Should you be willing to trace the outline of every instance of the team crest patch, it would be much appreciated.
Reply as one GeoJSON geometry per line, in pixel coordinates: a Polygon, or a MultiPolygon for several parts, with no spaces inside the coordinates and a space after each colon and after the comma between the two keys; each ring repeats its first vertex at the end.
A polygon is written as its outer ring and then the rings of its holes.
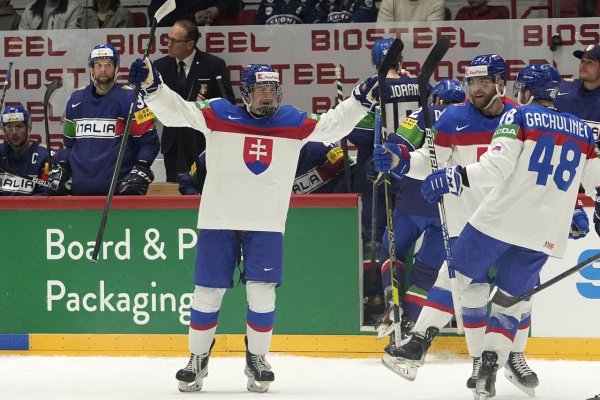
{"type": "Polygon", "coordinates": [[[272,159],[273,139],[246,137],[244,142],[243,157],[246,165],[253,174],[258,175],[265,171],[270,166],[272,159]]]}

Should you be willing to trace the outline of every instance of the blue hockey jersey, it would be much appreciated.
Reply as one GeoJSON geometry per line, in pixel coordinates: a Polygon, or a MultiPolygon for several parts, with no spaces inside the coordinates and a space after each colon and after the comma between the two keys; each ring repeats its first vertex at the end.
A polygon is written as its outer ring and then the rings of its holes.
{"type": "Polygon", "coordinates": [[[260,25],[267,24],[300,24],[305,22],[306,15],[307,15],[314,0],[262,0],[259,6],[256,17],[256,23],[260,25]]]}
{"type": "MultiPolygon", "coordinates": [[[[23,175],[45,179],[45,164],[48,158],[48,151],[45,145],[40,144],[36,141],[33,141],[28,151],[18,157],[7,143],[0,144],[0,156],[9,168],[23,175]]],[[[34,183],[30,180],[7,173],[0,173],[0,196],[42,195],[48,194],[48,189],[34,183]]]]}

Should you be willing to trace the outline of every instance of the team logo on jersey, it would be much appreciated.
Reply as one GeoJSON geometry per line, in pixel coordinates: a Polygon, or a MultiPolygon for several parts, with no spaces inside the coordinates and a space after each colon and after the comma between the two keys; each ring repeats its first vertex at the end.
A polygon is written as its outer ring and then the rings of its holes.
{"type": "Polygon", "coordinates": [[[256,175],[258,175],[265,171],[270,166],[272,159],[273,140],[264,138],[246,137],[244,142],[243,157],[245,163],[249,170],[256,175]]]}

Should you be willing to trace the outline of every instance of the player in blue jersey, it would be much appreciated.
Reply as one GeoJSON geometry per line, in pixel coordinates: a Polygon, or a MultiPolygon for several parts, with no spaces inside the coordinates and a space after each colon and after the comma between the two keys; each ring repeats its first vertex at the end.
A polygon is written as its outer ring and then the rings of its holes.
{"type": "Polygon", "coordinates": [[[0,192],[0,196],[39,195],[44,195],[48,192],[47,188],[34,182],[31,178],[37,178],[44,180],[46,175],[45,166],[48,159],[48,150],[46,146],[29,139],[32,123],[29,112],[22,104],[7,107],[2,114],[1,124],[4,135],[4,143],[0,144],[0,192]]]}
{"type": "MultiPolygon", "coordinates": [[[[329,144],[318,142],[309,142],[301,149],[292,191],[293,194],[325,193],[346,193],[346,184],[344,171],[343,152],[340,146],[336,144],[329,144]]],[[[187,195],[201,194],[206,176],[206,155],[204,151],[199,156],[197,161],[192,165],[191,169],[182,176],[179,183],[180,194],[187,195]]]]}
{"type": "Polygon", "coordinates": [[[572,79],[562,81],[558,95],[556,99],[556,106],[559,111],[570,113],[580,118],[590,125],[594,133],[597,143],[600,141],[600,45],[590,45],[582,51],[578,50],[572,54],[580,60],[578,75],[579,79],[572,80],[572,79]]]}
{"type": "MultiPolygon", "coordinates": [[[[128,85],[115,84],[118,74],[120,58],[119,54],[111,44],[95,46],[88,59],[90,71],[91,84],[73,92],[66,106],[64,121],[64,148],[56,157],[58,162],[48,179],[58,194],[89,195],[102,195],[108,193],[126,121],[133,101],[134,88],[128,85]],[[71,180],[70,190],[66,185],[71,180]]],[[[115,193],[126,195],[146,194],[149,185],[155,178],[150,167],[159,151],[160,145],[152,116],[141,98],[135,100],[134,116],[132,120],[115,193]]]]}
{"type": "MultiPolygon", "coordinates": [[[[596,154],[593,134],[589,126],[573,115],[558,112],[553,106],[561,82],[559,72],[550,65],[533,64],[524,68],[518,75],[515,91],[522,106],[504,113],[487,152],[477,162],[442,169],[426,178],[423,187],[423,194],[430,201],[437,201],[441,195],[449,193],[460,196],[478,188],[492,187],[451,248],[454,254],[449,266],[456,271],[458,295],[462,303],[465,325],[480,313],[486,313],[489,291],[487,284],[489,267],[494,264],[496,272],[494,282],[498,290],[513,296],[529,291],[539,282],[539,272],[549,256],[563,257],[580,183],[586,188],[588,194],[596,194],[596,187],[600,181],[600,162],[596,154]]],[[[475,391],[481,400],[495,396],[495,381],[498,368],[510,360],[510,353],[523,312],[529,309],[528,300],[506,308],[493,303],[486,327],[475,391]]],[[[413,335],[394,351],[395,358],[413,367],[422,365],[426,352],[439,329],[447,323],[451,316],[447,311],[426,306],[413,329],[413,335]]],[[[448,275],[440,274],[435,285],[449,292],[450,285],[448,275]]]]}
{"type": "Polygon", "coordinates": [[[265,357],[270,348],[275,315],[275,288],[282,284],[283,262],[283,234],[300,150],[308,142],[333,142],[345,137],[375,103],[372,93],[378,77],[371,77],[354,89],[352,96],[322,115],[308,114],[288,105],[281,105],[282,91],[278,74],[267,64],[250,64],[241,73],[241,90],[244,107],[238,107],[223,99],[187,102],[161,82],[160,76],[148,59],[144,61],[138,59],[131,66],[129,78],[132,83],[141,85],[141,91],[149,107],[165,126],[190,126],[206,135],[206,176],[199,212],[195,288],[190,320],[189,339],[191,355],[187,366],[176,373],[180,390],[185,392],[201,390],[215,336],[221,304],[225,291],[233,286],[233,274],[243,252],[243,270],[242,281],[245,285],[248,305],[246,317],[246,363],[247,389],[254,392],[266,392],[275,376],[265,357]]]}
{"type": "MultiPolygon", "coordinates": [[[[425,201],[421,194],[422,180],[405,177],[401,179],[393,179],[393,190],[395,194],[395,202],[393,214],[396,257],[398,264],[395,272],[399,282],[405,282],[404,266],[407,254],[422,234],[423,240],[420,248],[415,256],[409,286],[401,299],[402,313],[402,331],[408,330],[417,319],[424,301],[436,278],[445,256],[440,220],[437,207],[425,201]]],[[[465,102],[464,86],[457,80],[444,79],[434,87],[430,96],[431,106],[429,110],[431,121],[437,121],[448,105],[465,102]]],[[[420,107],[399,124],[396,132],[387,136],[386,142],[406,145],[410,151],[421,148],[424,142],[424,119],[420,107]]],[[[389,335],[393,332],[392,297],[390,263],[388,259],[382,264],[381,277],[387,307],[383,315],[376,325],[379,339],[389,335]]],[[[386,229],[383,239],[383,249],[388,249],[388,234],[386,229]]],[[[382,254],[382,260],[388,257],[382,254]]]]}
{"type": "Polygon", "coordinates": [[[256,15],[256,23],[260,25],[285,24],[300,24],[304,23],[307,15],[310,11],[313,1],[314,0],[261,0],[256,15]]]}

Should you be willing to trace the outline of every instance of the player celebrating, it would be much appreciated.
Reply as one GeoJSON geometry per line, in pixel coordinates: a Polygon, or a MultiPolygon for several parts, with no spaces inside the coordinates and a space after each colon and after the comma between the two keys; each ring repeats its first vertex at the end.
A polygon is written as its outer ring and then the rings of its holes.
{"type": "Polygon", "coordinates": [[[245,283],[248,304],[246,338],[247,351],[245,373],[248,378],[247,390],[266,393],[275,376],[265,357],[270,347],[275,314],[275,288],[282,283],[283,233],[300,149],[308,141],[336,141],[345,136],[375,103],[371,92],[377,81],[376,77],[371,77],[354,89],[353,95],[323,115],[308,114],[281,103],[282,91],[278,74],[267,64],[250,64],[241,73],[241,91],[245,107],[238,107],[223,99],[188,103],[163,84],[151,61],[138,59],[130,67],[130,82],[141,85],[144,99],[160,121],[166,126],[188,126],[205,133],[207,145],[206,156],[207,173],[198,218],[198,235],[194,298],[191,313],[189,343],[192,354],[186,367],[176,374],[180,391],[197,391],[201,389],[215,335],[222,298],[227,288],[231,288],[234,269],[242,252],[245,265],[241,282],[245,283]]]}
{"type": "Polygon", "coordinates": [[[1,122],[5,140],[0,146],[0,162],[4,173],[0,177],[0,196],[29,195],[40,195],[47,194],[47,188],[39,185],[26,177],[34,177],[43,179],[45,174],[45,166],[48,156],[48,150],[45,145],[29,139],[32,123],[29,113],[21,103],[15,106],[8,106],[2,114],[1,122]]]}
{"type": "MultiPolygon", "coordinates": [[[[124,128],[133,99],[134,90],[131,86],[116,84],[120,59],[119,54],[111,44],[94,46],[88,61],[90,72],[91,84],[74,92],[66,104],[64,131],[64,149],[57,154],[58,165],[52,171],[49,180],[58,194],[88,195],[99,195],[108,193],[124,128]],[[70,191],[67,187],[67,183],[72,178],[70,191]]],[[[160,144],[153,120],[153,115],[149,113],[144,104],[136,99],[135,117],[131,124],[130,132],[121,167],[116,194],[145,194],[154,177],[150,167],[159,151],[160,144]]]]}

